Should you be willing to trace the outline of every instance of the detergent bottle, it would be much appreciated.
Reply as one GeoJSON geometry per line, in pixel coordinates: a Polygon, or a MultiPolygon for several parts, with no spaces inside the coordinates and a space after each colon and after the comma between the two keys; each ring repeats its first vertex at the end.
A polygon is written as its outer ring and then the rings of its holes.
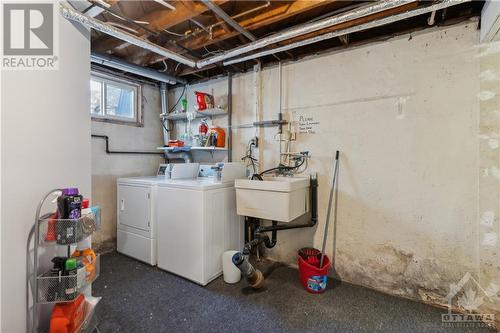
{"type": "Polygon", "coordinates": [[[48,242],[55,242],[57,239],[57,230],[56,230],[58,214],[57,211],[50,216],[50,218],[47,223],[47,232],[45,237],[45,241],[48,242]]]}
{"type": "Polygon", "coordinates": [[[57,213],[59,219],[67,219],[67,221],[58,221],[56,225],[56,231],[57,237],[56,242],[59,244],[69,244],[77,242],[79,237],[79,222],[78,220],[81,216],[81,205],[83,198],[79,193],[78,188],[67,188],[62,190],[62,194],[58,197],[57,202],[58,211],[57,213]]]}
{"type": "Polygon", "coordinates": [[[211,132],[214,133],[215,137],[215,147],[219,147],[223,148],[225,145],[225,132],[222,128],[218,127],[213,127],[215,128],[211,128],[211,132]]]}
{"type": "Polygon", "coordinates": [[[91,281],[95,278],[95,265],[96,255],[94,251],[90,248],[81,248],[79,243],[78,246],[71,256],[71,257],[76,258],[83,263],[86,273],[86,280],[90,282],[91,281]]]}
{"type": "Polygon", "coordinates": [[[52,311],[50,322],[50,333],[76,333],[81,326],[85,318],[85,298],[81,293],[74,301],[65,303],[59,303],[55,305],[52,311]]]}
{"type": "Polygon", "coordinates": [[[81,215],[83,216],[91,213],[92,212],[90,206],[90,200],[88,198],[84,198],[82,201],[81,208],[81,215]]]}

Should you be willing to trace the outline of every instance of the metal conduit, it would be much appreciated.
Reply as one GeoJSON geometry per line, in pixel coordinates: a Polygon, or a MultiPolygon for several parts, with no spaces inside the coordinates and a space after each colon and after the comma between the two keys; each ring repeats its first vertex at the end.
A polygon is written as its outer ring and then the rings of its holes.
{"type": "Polygon", "coordinates": [[[400,0],[378,2],[367,6],[318,21],[302,25],[298,27],[289,29],[279,33],[266,37],[245,45],[205,59],[197,61],[196,65],[199,68],[243,54],[249,52],[256,50],[275,43],[329,27],[335,25],[353,20],[380,12],[398,7],[414,2],[415,1],[401,0],[400,0]]]}
{"type": "MultiPolygon", "coordinates": [[[[223,60],[225,65],[229,65],[284,51],[336,37],[392,23],[397,21],[468,2],[473,0],[444,0],[429,6],[412,10],[348,28],[335,31],[284,46],[256,53],[236,59],[226,60],[242,54],[256,50],[275,43],[339,24],[411,3],[417,0],[395,0],[380,2],[317,21],[305,24],[255,41],[243,46],[227,51],[222,54],[196,61],[178,54],[144,39],[85,15],[61,3],[59,5],[60,13],[65,18],[82,24],[124,41],[186,65],[190,67],[196,67],[200,68],[223,60]]],[[[168,83],[185,81],[170,76],[168,83]]],[[[118,63],[114,58],[112,62],[118,67],[118,63]]],[[[158,81],[165,82],[165,73],[163,78],[158,81]]],[[[208,4],[212,4],[209,0],[203,0],[208,4]]],[[[98,56],[96,53],[94,58],[96,61],[98,56]]],[[[132,68],[128,67],[128,71],[132,72],[132,68]]]]}
{"type": "Polygon", "coordinates": [[[455,5],[472,1],[473,0],[443,0],[442,2],[422,8],[416,9],[366,23],[348,28],[335,31],[294,43],[273,49],[255,53],[247,56],[222,62],[225,65],[230,65],[272,54],[311,44],[328,39],[380,26],[388,24],[408,18],[420,15],[442,9],[455,5]]]}
{"type": "Polygon", "coordinates": [[[63,17],[69,20],[74,21],[96,30],[147,50],[181,63],[193,68],[196,67],[196,62],[193,60],[178,54],[144,39],[138,37],[132,34],[95,19],[85,15],[71,8],[60,2],[59,7],[60,12],[63,17]]]}
{"type": "Polygon", "coordinates": [[[134,74],[149,78],[157,81],[166,83],[171,84],[175,84],[178,82],[184,84],[188,83],[185,79],[177,78],[173,76],[163,73],[157,71],[146,67],[142,67],[122,60],[112,56],[91,52],[91,62],[102,65],[125,71],[134,74]]]}

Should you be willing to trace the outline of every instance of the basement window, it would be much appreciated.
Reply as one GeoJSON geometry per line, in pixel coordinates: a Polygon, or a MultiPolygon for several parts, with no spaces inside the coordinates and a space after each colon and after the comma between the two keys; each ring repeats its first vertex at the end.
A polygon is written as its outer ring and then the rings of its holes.
{"type": "Polygon", "coordinates": [[[92,120],[108,122],[141,126],[142,124],[141,106],[140,102],[141,98],[141,86],[136,83],[122,79],[100,74],[92,73],[90,83],[90,93],[91,97],[90,110],[92,120]]]}

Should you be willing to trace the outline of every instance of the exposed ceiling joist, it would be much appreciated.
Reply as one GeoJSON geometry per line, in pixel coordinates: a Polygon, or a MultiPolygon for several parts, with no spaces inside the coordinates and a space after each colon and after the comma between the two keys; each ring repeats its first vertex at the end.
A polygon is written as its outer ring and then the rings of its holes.
{"type": "MultiPolygon", "coordinates": [[[[403,0],[363,1],[324,0],[248,1],[225,0],[169,1],[176,9],[171,9],[150,0],[133,1],[101,0],[113,4],[112,10],[122,13],[126,17],[118,21],[106,14],[94,19],[97,29],[114,37],[104,37],[96,33],[92,34],[92,50],[115,54],[116,58],[174,76],[183,76],[196,80],[199,75],[207,76],[217,75],[229,70],[243,71],[249,68],[250,62],[259,57],[265,63],[272,61],[270,57],[287,53],[291,59],[328,49],[361,43],[388,35],[428,27],[425,16],[408,13],[426,11],[430,2],[419,0],[403,0]],[[121,25],[126,23],[129,28],[133,27],[137,30],[132,34],[112,26],[113,22],[121,25]],[[242,31],[250,33],[257,40],[250,42],[246,39],[242,31]],[[239,68],[229,69],[224,66],[233,66],[240,62],[239,68]],[[210,7],[211,1],[224,7],[210,7]],[[407,15],[420,16],[406,20],[407,15]],[[194,68],[188,68],[179,63],[185,64],[194,68]],[[374,29],[382,24],[386,26],[374,29]]],[[[435,24],[446,24],[451,20],[462,20],[480,13],[482,4],[468,0],[441,0],[432,3],[445,7],[454,6],[447,13],[446,23],[444,16],[440,15],[435,24]]],[[[82,13],[90,6],[73,6],[82,13]]]]}
{"type": "Polygon", "coordinates": [[[394,0],[392,1],[387,1],[375,2],[361,8],[313,22],[290,28],[285,30],[244,45],[225,52],[221,54],[215,55],[197,62],[197,67],[201,68],[207,65],[225,60],[249,52],[286,40],[317,31],[357,19],[369,16],[376,13],[385,11],[402,6],[408,3],[415,2],[418,0],[394,0]]]}
{"type": "MultiPolygon", "coordinates": [[[[209,10],[203,3],[191,1],[176,1],[174,3],[176,10],[171,10],[167,8],[151,12],[140,18],[137,20],[142,21],[149,22],[149,28],[156,31],[161,31],[167,29],[185,21],[193,18],[209,10]]],[[[127,44],[122,41],[108,38],[101,38],[93,43],[93,50],[99,52],[103,52],[117,48],[127,44]]],[[[147,32],[143,30],[139,30],[139,37],[147,37],[147,32]]],[[[218,5],[224,4],[228,0],[218,0],[214,2],[218,5]]]]}
{"type": "MultiPolygon", "coordinates": [[[[297,15],[299,15],[322,6],[328,3],[332,3],[332,1],[326,0],[318,0],[314,1],[297,1],[284,3],[282,2],[276,4],[272,3],[269,9],[240,21],[238,24],[247,30],[255,30],[277,22],[285,20],[297,15]]],[[[176,43],[185,48],[194,50],[227,40],[228,39],[237,36],[240,32],[232,30],[228,32],[222,25],[214,28],[211,35],[207,34],[200,34],[183,41],[176,43]]],[[[148,64],[157,63],[165,58],[154,56],[148,64]]],[[[179,51],[178,49],[172,48],[174,50],[179,51]]]]}
{"type": "Polygon", "coordinates": [[[254,41],[257,39],[255,36],[233,19],[223,10],[218,6],[211,1],[213,0],[202,0],[203,3],[226,23],[229,25],[236,31],[248,38],[249,40],[254,41]]]}

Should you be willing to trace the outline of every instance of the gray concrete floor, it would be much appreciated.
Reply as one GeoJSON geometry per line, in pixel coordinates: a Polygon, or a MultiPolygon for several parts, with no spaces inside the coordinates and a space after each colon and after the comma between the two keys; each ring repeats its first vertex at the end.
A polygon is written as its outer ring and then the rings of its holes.
{"type": "Polygon", "coordinates": [[[94,296],[104,296],[96,309],[100,322],[99,328],[102,333],[117,332],[304,332],[492,332],[486,328],[446,328],[441,326],[441,314],[445,311],[424,304],[394,297],[361,287],[343,283],[330,283],[330,288],[322,295],[313,295],[306,292],[299,283],[297,270],[275,263],[264,270],[267,276],[265,289],[259,292],[251,291],[243,281],[234,285],[225,284],[220,277],[204,288],[184,279],[116,253],[101,255],[101,273],[94,285],[94,296]]]}

